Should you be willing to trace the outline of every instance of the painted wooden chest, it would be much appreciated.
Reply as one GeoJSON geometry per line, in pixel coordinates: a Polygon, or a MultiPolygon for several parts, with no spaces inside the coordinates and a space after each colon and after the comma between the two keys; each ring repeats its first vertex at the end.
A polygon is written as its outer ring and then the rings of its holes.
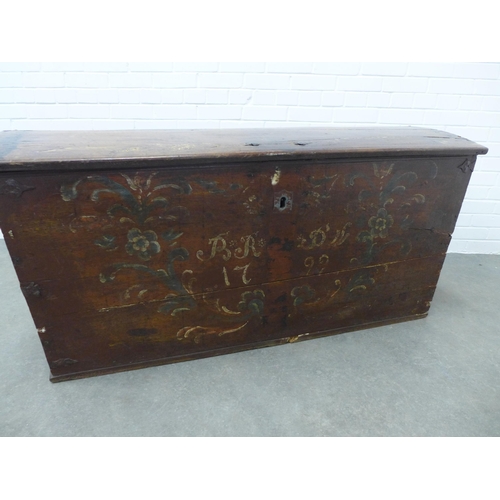
{"type": "Polygon", "coordinates": [[[185,131],[2,132],[0,140],[0,225],[50,367],[52,382],[291,342],[426,316],[477,155],[487,153],[487,148],[446,132],[407,127],[403,128],[318,128],[185,131]]]}

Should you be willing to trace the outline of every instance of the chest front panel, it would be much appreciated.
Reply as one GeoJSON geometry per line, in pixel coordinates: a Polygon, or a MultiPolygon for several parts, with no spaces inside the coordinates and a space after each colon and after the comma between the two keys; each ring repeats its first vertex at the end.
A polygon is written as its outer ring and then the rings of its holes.
{"type": "Polygon", "coordinates": [[[20,173],[2,177],[3,194],[0,198],[1,224],[24,293],[33,316],[54,377],[64,378],[134,366],[185,359],[250,347],[290,341],[321,334],[424,315],[428,309],[470,175],[471,159],[459,157],[336,161],[288,161],[130,170],[126,168],[95,172],[20,173]]]}

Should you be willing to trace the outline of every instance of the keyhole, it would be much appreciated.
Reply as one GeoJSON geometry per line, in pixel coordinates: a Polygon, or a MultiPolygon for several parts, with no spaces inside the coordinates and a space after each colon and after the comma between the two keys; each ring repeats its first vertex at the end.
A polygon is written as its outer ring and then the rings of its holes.
{"type": "Polygon", "coordinates": [[[286,191],[282,191],[275,194],[274,203],[274,208],[281,213],[290,212],[292,209],[292,202],[293,194],[286,191]]]}

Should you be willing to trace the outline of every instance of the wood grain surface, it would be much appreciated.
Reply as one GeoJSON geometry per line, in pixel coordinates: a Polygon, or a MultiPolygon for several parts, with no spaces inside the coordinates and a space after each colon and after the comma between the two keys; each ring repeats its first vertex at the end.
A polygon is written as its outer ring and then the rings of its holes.
{"type": "Polygon", "coordinates": [[[358,128],[340,127],[306,128],[269,129],[185,130],[81,131],[5,131],[0,134],[0,171],[44,170],[48,168],[57,170],[78,169],[121,169],[129,163],[129,168],[166,167],[195,162],[199,164],[255,160],[264,161],[276,159],[313,159],[416,156],[450,156],[486,154],[487,148],[459,136],[437,130],[412,127],[368,127],[358,128]]]}

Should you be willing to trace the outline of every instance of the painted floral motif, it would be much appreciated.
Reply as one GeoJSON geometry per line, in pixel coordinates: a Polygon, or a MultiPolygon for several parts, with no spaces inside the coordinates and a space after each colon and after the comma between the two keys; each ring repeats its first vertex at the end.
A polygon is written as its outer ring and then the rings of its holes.
{"type": "Polygon", "coordinates": [[[375,284],[375,280],[373,279],[369,270],[362,270],[357,272],[352,276],[347,285],[346,288],[350,293],[356,292],[359,293],[364,293],[367,289],[375,284]]]}
{"type": "Polygon", "coordinates": [[[135,228],[129,231],[127,235],[128,239],[128,242],[125,247],[126,251],[129,255],[137,255],[142,260],[147,261],[154,255],[159,253],[161,249],[155,231],[149,230],[142,232],[139,229],[135,228]]]}
{"type": "Polygon", "coordinates": [[[181,328],[177,333],[177,339],[181,341],[192,340],[196,343],[200,343],[203,337],[212,336],[222,336],[230,333],[234,333],[242,329],[255,317],[261,318],[264,310],[264,302],[265,294],[261,289],[250,291],[242,292],[236,311],[231,310],[224,306],[220,307],[218,298],[215,304],[218,312],[222,312],[231,318],[226,320],[233,324],[229,326],[210,326],[192,325],[181,328]]]}
{"type": "Polygon", "coordinates": [[[323,296],[318,296],[317,291],[308,284],[296,287],[291,290],[291,295],[293,299],[293,311],[288,316],[290,317],[304,309],[311,309],[322,308],[335,301],[335,298],[342,288],[342,283],[340,279],[336,279],[331,282],[335,287],[329,290],[323,296]]]}
{"type": "Polygon", "coordinates": [[[310,286],[306,284],[306,285],[295,287],[291,290],[291,295],[293,298],[293,305],[296,307],[304,303],[312,301],[315,297],[316,293],[310,286]]]}
{"type": "MultiPolygon", "coordinates": [[[[67,202],[86,197],[82,206],[88,207],[88,201],[97,204],[97,210],[89,215],[78,215],[71,230],[85,226],[96,251],[110,252],[107,266],[98,277],[103,285],[114,281],[117,275],[128,272],[127,286],[131,275],[140,277],[132,282],[132,287],[141,288],[139,299],[149,292],[138,283],[145,276],[152,277],[156,287],[157,311],[182,321],[176,337],[181,341],[201,342],[205,338],[220,336],[239,331],[249,324],[253,325],[264,316],[264,292],[259,289],[236,292],[226,304],[219,303],[220,293],[195,293],[197,273],[178,263],[189,261],[198,264],[220,257],[224,264],[232,258],[240,260],[234,270],[243,271],[243,284],[247,286],[245,259],[261,257],[266,241],[256,234],[229,238],[229,231],[219,234],[208,240],[208,247],[191,253],[182,246],[182,219],[190,213],[181,201],[193,191],[191,185],[182,178],[166,180],[156,173],[144,175],[136,174],[96,175],[85,176],[73,184],[61,188],[61,198],[67,202]],[[208,322],[197,323],[193,312],[196,308],[208,322]]],[[[361,169],[344,177],[345,187],[353,189],[354,201],[344,208],[349,221],[325,220],[320,227],[297,237],[296,247],[306,251],[321,249],[314,257],[307,256],[304,263],[309,273],[314,268],[320,275],[335,258],[327,253],[348,241],[358,248],[357,257],[350,260],[353,266],[363,267],[371,263],[390,245],[397,245],[391,252],[406,255],[411,251],[411,244],[404,232],[414,225],[415,206],[426,203],[424,195],[416,192],[419,179],[427,168],[413,172],[396,163],[382,162],[373,164],[373,171],[361,169]]],[[[327,290],[317,291],[307,284],[293,288],[290,297],[295,315],[304,310],[314,310],[335,302],[346,293],[362,293],[375,283],[369,274],[355,274],[348,283],[333,278],[327,290]]],[[[307,193],[307,210],[334,196],[334,188],[343,181],[340,173],[322,179],[310,179],[313,188],[307,193]]],[[[215,181],[193,180],[192,185],[206,196],[222,196],[225,192],[215,181]]],[[[252,194],[247,203],[259,203],[252,194]]],[[[230,283],[224,273],[226,287],[230,283]]],[[[122,307],[133,305],[127,301],[122,307]]]]}
{"type": "MultiPolygon", "coordinates": [[[[172,200],[181,200],[180,195],[189,195],[192,191],[191,185],[182,179],[167,181],[158,178],[156,173],[144,176],[139,173],[134,175],[120,174],[112,178],[99,175],[87,176],[70,185],[61,186],[61,198],[67,202],[74,201],[86,191],[87,198],[95,203],[108,204],[103,206],[108,218],[106,229],[128,226],[126,230],[117,230],[115,234],[100,234],[92,242],[103,251],[121,253],[122,257],[102,270],[99,276],[100,282],[104,284],[113,282],[119,273],[131,270],[139,275],[153,276],[165,289],[164,297],[158,301],[158,312],[171,316],[177,316],[196,309],[203,305],[225,320],[225,325],[213,327],[206,325],[185,326],[177,334],[177,339],[198,342],[207,335],[224,335],[241,330],[254,318],[262,318],[264,310],[264,292],[259,289],[242,292],[234,310],[222,305],[217,297],[212,305],[202,293],[203,303],[199,302],[193,290],[194,279],[192,270],[186,268],[179,276],[176,270],[176,262],[186,262],[190,257],[189,251],[178,244],[183,233],[178,230],[178,221],[190,212],[184,207],[176,204],[172,200]],[[162,267],[154,257],[159,255],[165,261],[162,267]],[[152,222],[156,231],[150,229],[152,222]],[[165,195],[169,192],[174,194],[169,197],[165,195]],[[123,259],[127,255],[132,258],[123,259]]],[[[256,240],[257,234],[244,236],[240,240],[243,246],[236,248],[237,241],[230,245],[233,249],[220,248],[222,236],[213,239],[212,258],[216,252],[224,250],[239,260],[251,255],[258,257],[261,253],[255,248],[265,246],[265,239],[256,240]]],[[[70,222],[70,230],[74,232],[83,227],[91,233],[101,230],[97,215],[78,215],[70,222]]],[[[139,283],[133,283],[121,296],[128,302],[131,298],[131,291],[138,292],[137,299],[142,299],[149,291],[139,283]]],[[[226,192],[218,187],[217,182],[195,180],[202,188],[216,195],[226,192]]],[[[132,304],[127,303],[117,307],[128,307],[132,304]]],[[[234,185],[233,190],[242,187],[234,185]]]]}
{"type": "MultiPolygon", "coordinates": [[[[192,190],[190,185],[181,178],[171,183],[156,178],[158,173],[153,173],[148,176],[121,174],[122,182],[101,175],[91,175],[79,180],[71,185],[62,185],[61,196],[64,201],[75,201],[85,185],[91,186],[89,199],[98,204],[104,195],[110,198],[111,202],[106,211],[108,217],[124,225],[133,225],[126,234],[126,241],[120,244],[115,235],[105,234],[94,240],[94,244],[107,251],[116,251],[122,247],[128,255],[146,263],[163,250],[156,232],[149,229],[138,229],[154,222],[164,224],[178,221],[188,210],[184,207],[172,204],[170,199],[165,196],[166,192],[188,195],[192,190]]],[[[177,246],[177,239],[183,234],[169,227],[159,235],[169,247],[166,252],[166,265],[162,268],[154,268],[138,263],[119,261],[104,269],[99,276],[101,283],[108,283],[114,280],[119,272],[123,270],[132,269],[138,273],[152,275],[163,283],[166,289],[166,302],[159,307],[159,312],[175,315],[180,311],[196,308],[196,302],[175,271],[175,261],[186,261],[189,257],[188,249],[177,246]]],[[[79,216],[78,226],[95,219],[93,215],[79,216]]],[[[148,290],[141,290],[142,295],[148,290]]]]}
{"type": "MultiPolygon", "coordinates": [[[[412,211],[404,212],[414,204],[420,205],[425,203],[425,196],[419,193],[410,195],[406,191],[416,184],[418,177],[416,172],[399,169],[397,163],[373,163],[373,177],[361,172],[355,172],[345,179],[346,186],[354,186],[358,183],[364,183],[363,188],[358,193],[357,199],[349,204],[346,211],[359,213],[358,225],[368,227],[357,234],[357,241],[366,244],[366,250],[360,258],[355,257],[351,259],[351,264],[364,265],[371,263],[376,256],[390,245],[399,245],[399,250],[402,255],[407,255],[411,250],[411,243],[409,239],[402,236],[399,230],[399,236],[391,238],[391,229],[397,224],[393,214],[399,214],[398,229],[405,230],[410,228],[413,223],[412,211]],[[392,215],[388,210],[392,206],[392,215]],[[388,240],[384,242],[376,240],[388,240]]],[[[434,178],[437,173],[437,165],[432,161],[427,164],[428,176],[434,178]]]]}
{"type": "Polygon", "coordinates": [[[170,201],[163,193],[170,191],[179,194],[191,194],[192,188],[188,183],[180,179],[175,182],[169,182],[155,181],[156,172],[146,178],[136,175],[132,177],[126,174],[120,174],[124,182],[118,182],[108,177],[97,175],[91,175],[77,181],[71,185],[62,185],[61,190],[61,195],[64,201],[70,201],[75,200],[85,184],[98,185],[91,192],[90,199],[96,203],[101,201],[103,195],[113,195],[118,202],[112,204],[107,210],[108,217],[117,218],[120,223],[130,223],[141,226],[146,223],[160,220],[173,221],[178,220],[181,215],[187,212],[186,208],[181,206],[172,206],[170,201]]]}
{"type": "Polygon", "coordinates": [[[261,316],[263,313],[264,304],[263,300],[265,296],[264,292],[259,289],[256,290],[243,292],[241,295],[241,299],[237,307],[239,312],[243,313],[248,312],[250,316],[261,316]]]}
{"type": "Polygon", "coordinates": [[[110,251],[116,250],[118,248],[116,245],[116,237],[109,235],[103,235],[103,236],[93,241],[95,245],[107,250],[110,251]]]}
{"type": "Polygon", "coordinates": [[[371,234],[375,237],[385,238],[388,236],[388,232],[389,228],[393,225],[394,221],[393,217],[386,212],[388,211],[384,208],[378,209],[377,216],[373,216],[368,220],[368,224],[371,229],[371,234]]]}
{"type": "MultiPolygon", "coordinates": [[[[437,165],[431,160],[422,160],[417,173],[404,168],[403,164],[386,162],[372,163],[372,174],[363,169],[353,171],[344,178],[345,187],[357,188],[356,195],[352,197],[345,210],[351,219],[343,228],[336,231],[335,238],[331,241],[330,222],[310,232],[308,236],[299,234],[297,238],[297,249],[310,250],[339,246],[345,242],[357,225],[358,229],[354,234],[357,242],[365,245],[357,257],[353,257],[350,262],[355,266],[366,266],[391,245],[395,246],[394,251],[406,256],[411,250],[411,242],[404,232],[414,226],[415,206],[422,205],[426,202],[425,195],[415,192],[414,188],[420,178],[434,179],[437,174],[437,165]]],[[[308,284],[296,287],[291,290],[293,309],[289,316],[299,313],[303,310],[317,310],[328,306],[347,294],[364,294],[375,285],[375,279],[369,269],[360,269],[343,284],[340,279],[332,280],[332,289],[320,294],[308,284]]],[[[330,198],[332,189],[339,178],[337,174],[320,179],[307,178],[312,188],[307,192],[308,200],[305,210],[318,204],[323,199],[330,198]]],[[[305,258],[304,265],[307,269],[308,276],[314,268],[317,274],[321,274],[329,259],[326,253],[320,257],[310,255],[305,258]]]]}

